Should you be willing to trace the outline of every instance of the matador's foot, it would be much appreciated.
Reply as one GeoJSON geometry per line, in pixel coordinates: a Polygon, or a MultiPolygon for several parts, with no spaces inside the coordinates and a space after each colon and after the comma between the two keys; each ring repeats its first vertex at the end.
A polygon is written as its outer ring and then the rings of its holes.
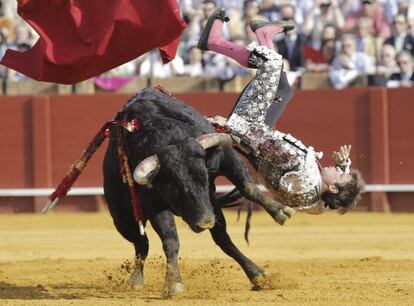
{"type": "Polygon", "coordinates": [[[258,20],[254,20],[250,23],[250,27],[253,32],[255,32],[259,29],[261,29],[272,33],[272,35],[275,35],[279,33],[285,33],[294,29],[296,25],[292,22],[288,21],[273,21],[273,22],[258,20]]]}
{"type": "MultiPolygon", "coordinates": [[[[221,22],[225,22],[229,21],[229,18],[225,16],[225,12],[224,8],[218,8],[211,14],[206,23],[205,27],[200,36],[200,38],[198,42],[197,47],[202,50],[205,51],[209,50],[208,46],[210,35],[213,25],[216,20],[218,20],[221,22]]],[[[213,33],[215,33],[214,30],[213,33]]]]}

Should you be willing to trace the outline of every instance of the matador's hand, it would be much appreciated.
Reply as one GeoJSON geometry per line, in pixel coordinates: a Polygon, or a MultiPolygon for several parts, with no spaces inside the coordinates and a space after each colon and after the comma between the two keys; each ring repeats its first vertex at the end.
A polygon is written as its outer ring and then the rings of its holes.
{"type": "Polygon", "coordinates": [[[223,116],[221,116],[216,115],[218,116],[213,117],[209,117],[205,118],[212,124],[215,124],[220,126],[223,127],[225,126],[227,122],[227,118],[221,117],[223,116]]]}
{"type": "Polygon", "coordinates": [[[335,162],[338,166],[343,166],[347,165],[347,162],[349,158],[351,149],[351,145],[342,145],[340,148],[339,152],[334,151],[332,155],[332,157],[335,162]]]}

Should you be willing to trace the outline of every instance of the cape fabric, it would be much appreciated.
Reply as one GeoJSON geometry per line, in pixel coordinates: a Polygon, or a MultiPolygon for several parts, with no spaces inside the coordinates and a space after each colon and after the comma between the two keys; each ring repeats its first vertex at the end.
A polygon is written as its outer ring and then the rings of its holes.
{"type": "Polygon", "coordinates": [[[26,0],[18,0],[18,14],[33,27],[40,37],[32,48],[24,52],[8,49],[0,63],[8,67],[24,74],[36,80],[56,83],[71,84],[90,78],[132,60],[150,50],[158,47],[164,63],[173,59],[185,24],[180,16],[177,0],[26,0]]]}

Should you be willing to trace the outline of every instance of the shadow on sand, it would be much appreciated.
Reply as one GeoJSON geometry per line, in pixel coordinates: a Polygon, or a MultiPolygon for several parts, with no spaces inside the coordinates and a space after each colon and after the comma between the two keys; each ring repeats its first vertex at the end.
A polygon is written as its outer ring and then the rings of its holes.
{"type": "Polygon", "coordinates": [[[40,285],[34,286],[19,286],[3,282],[0,282],[0,299],[20,299],[24,300],[35,299],[52,299],[53,297],[48,294],[44,287],[40,285]]]}
{"type": "MultiPolygon", "coordinates": [[[[60,292],[64,289],[74,289],[74,286],[62,285],[53,286],[49,288],[42,285],[30,286],[20,286],[3,282],[0,282],[0,300],[5,299],[35,300],[50,299],[83,299],[87,297],[87,294],[78,293],[74,293],[60,292]]],[[[78,289],[84,289],[86,290],[93,287],[87,286],[83,286],[81,287],[75,287],[78,289]]]]}

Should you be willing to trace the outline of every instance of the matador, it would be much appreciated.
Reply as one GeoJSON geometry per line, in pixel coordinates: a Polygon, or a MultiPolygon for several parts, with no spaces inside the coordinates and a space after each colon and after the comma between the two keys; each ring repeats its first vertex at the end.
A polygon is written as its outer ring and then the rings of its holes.
{"type": "Polygon", "coordinates": [[[272,194],[274,198],[282,204],[296,209],[318,214],[324,212],[327,208],[336,209],[342,214],[354,207],[364,187],[363,179],[357,170],[350,170],[350,145],[341,146],[339,152],[334,152],[332,156],[336,164],[329,167],[322,167],[318,161],[322,156],[322,152],[316,152],[312,146],[308,147],[291,135],[272,129],[292,95],[292,90],[283,71],[283,57],[275,51],[273,45],[273,35],[281,34],[294,29],[294,25],[284,21],[273,22],[253,21],[250,25],[251,29],[256,35],[259,45],[254,43],[248,46],[237,45],[223,37],[223,22],[228,21],[224,9],[219,8],[210,16],[202,33],[198,45],[200,49],[213,51],[231,57],[243,66],[257,69],[256,76],[244,89],[238,99],[228,119],[218,117],[212,118],[211,122],[220,125],[226,132],[239,138],[242,151],[258,171],[259,179],[272,194]]]}

